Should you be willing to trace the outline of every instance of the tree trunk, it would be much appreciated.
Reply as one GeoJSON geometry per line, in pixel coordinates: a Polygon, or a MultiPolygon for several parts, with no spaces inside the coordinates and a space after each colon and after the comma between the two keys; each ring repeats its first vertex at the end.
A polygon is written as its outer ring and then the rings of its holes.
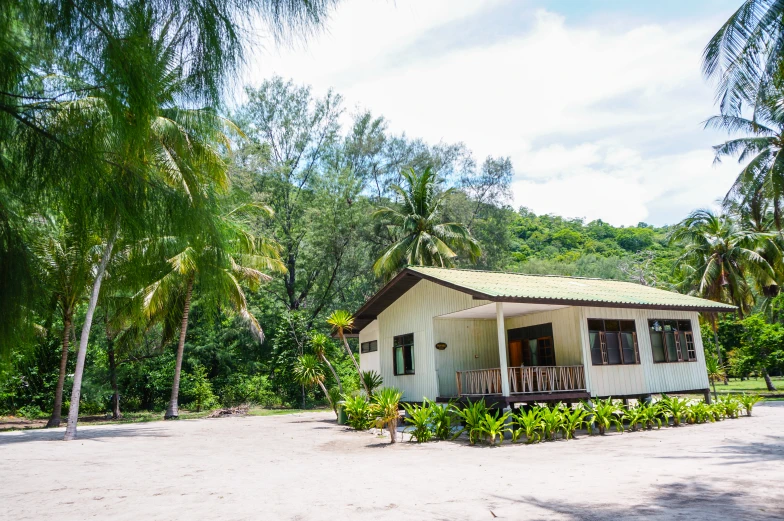
{"type": "Polygon", "coordinates": [[[388,422],[387,427],[389,431],[390,435],[391,443],[396,443],[397,441],[397,417],[395,417],[388,422]]]}
{"type": "Polygon", "coordinates": [[[718,396],[717,394],[715,380],[713,380],[711,381],[712,385],[714,394],[714,401],[718,401],[718,396]]]}
{"type": "Polygon", "coordinates": [[[719,365],[722,365],[722,358],[720,346],[718,336],[717,327],[718,318],[717,314],[713,314],[712,319],[712,323],[714,336],[714,340],[716,345],[717,355],[719,365]]]}
{"type": "Polygon", "coordinates": [[[769,374],[766,368],[763,367],[762,370],[764,380],[768,391],[775,391],[777,390],[775,386],[773,384],[769,374]]]}
{"type": "Polygon", "coordinates": [[[113,392],[112,415],[112,419],[120,419],[122,416],[119,404],[119,395],[117,381],[117,370],[114,347],[114,342],[112,336],[107,332],[107,350],[111,384],[113,392]]]}
{"type": "Polygon", "coordinates": [[[60,365],[60,370],[58,378],[52,415],[47,423],[46,427],[60,427],[61,419],[64,383],[67,369],[67,365],[69,346],[69,336],[72,325],[72,312],[69,311],[64,314],[64,327],[62,337],[62,349],[60,365]]]}
{"type": "Polygon", "coordinates": [[[336,381],[340,391],[342,395],[343,394],[343,390],[341,381],[339,377],[331,363],[330,363],[325,355],[322,355],[322,359],[328,367],[332,373],[336,381]]]}
{"type": "Polygon", "coordinates": [[[326,388],[323,383],[324,382],[318,382],[318,384],[322,390],[328,402],[333,410],[334,413],[335,411],[336,416],[339,416],[338,413],[336,406],[332,401],[326,388]]]}
{"type": "Polygon", "coordinates": [[[163,419],[175,419],[179,417],[178,406],[178,399],[181,370],[185,339],[187,331],[192,292],[194,283],[195,275],[191,275],[188,280],[184,305],[183,310],[183,314],[176,358],[175,374],[174,375],[171,396],[169,404],[163,419]]]}
{"type": "Polygon", "coordinates": [[[108,240],[96,273],[81,334],[74,375],[67,425],[64,437],[65,442],[76,438],[81,386],[88,342],[94,314],[96,308],[102,281],[111,256],[113,247],[119,231],[119,225],[116,224],[108,240]]]}
{"type": "Polygon", "coordinates": [[[356,368],[360,382],[365,390],[368,396],[370,396],[370,391],[363,380],[361,370],[359,365],[351,350],[349,345],[342,331],[340,331],[339,335],[344,345],[346,351],[356,368]]]}

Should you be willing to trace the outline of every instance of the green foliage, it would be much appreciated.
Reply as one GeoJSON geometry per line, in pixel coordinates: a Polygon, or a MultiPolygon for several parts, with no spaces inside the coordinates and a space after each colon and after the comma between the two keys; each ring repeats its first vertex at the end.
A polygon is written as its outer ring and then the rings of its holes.
{"type": "Polygon", "coordinates": [[[371,396],[375,390],[383,385],[383,379],[379,373],[375,371],[363,371],[361,374],[361,378],[363,385],[363,387],[369,391],[371,396]]]}
{"type": "Polygon", "coordinates": [[[716,403],[717,409],[719,409],[724,417],[733,419],[738,418],[740,410],[743,406],[742,401],[732,395],[728,395],[719,398],[716,403]]]}
{"type": "Polygon", "coordinates": [[[512,413],[508,412],[502,414],[497,409],[491,414],[488,412],[481,418],[477,427],[480,435],[486,439],[491,445],[495,445],[497,439],[501,441],[506,433],[512,434],[512,429],[507,425],[507,421],[510,417],[512,413]]]}
{"type": "Polygon", "coordinates": [[[687,399],[675,397],[670,397],[663,394],[660,403],[663,412],[672,418],[673,426],[679,426],[682,420],[684,420],[687,414],[690,401],[687,399]]]}
{"type": "Polygon", "coordinates": [[[564,407],[561,409],[562,417],[562,427],[565,439],[573,439],[577,430],[587,425],[586,419],[588,415],[588,411],[581,406],[574,408],[564,407]]]}
{"type": "Polygon", "coordinates": [[[474,444],[481,439],[483,433],[480,426],[481,422],[488,413],[488,409],[483,398],[473,403],[470,398],[465,405],[457,409],[456,412],[463,424],[463,428],[460,432],[467,432],[470,444],[474,444]]]}
{"type": "Polygon", "coordinates": [[[357,430],[366,430],[373,426],[375,419],[374,411],[368,398],[363,394],[358,394],[348,396],[344,395],[342,404],[348,420],[348,425],[357,430]]]}
{"type": "Polygon", "coordinates": [[[608,429],[615,425],[617,432],[623,432],[623,425],[619,418],[621,410],[611,397],[605,400],[597,399],[590,403],[586,403],[585,405],[589,415],[588,421],[596,426],[600,435],[604,435],[608,429]]]}
{"type": "Polygon", "coordinates": [[[211,409],[217,405],[217,399],[213,392],[212,384],[207,377],[206,369],[200,365],[196,365],[193,369],[191,374],[188,379],[188,385],[186,388],[186,393],[194,403],[196,412],[200,412],[203,409],[211,409]]]}
{"type": "Polygon", "coordinates": [[[737,397],[737,398],[740,403],[746,411],[747,416],[751,416],[754,405],[764,399],[759,395],[748,395],[744,393],[737,397]]]}
{"type": "Polygon", "coordinates": [[[390,435],[390,441],[394,444],[397,440],[397,432],[396,432],[399,415],[400,404],[399,403],[402,396],[402,392],[394,388],[386,387],[381,389],[372,396],[372,410],[375,416],[376,425],[380,428],[386,427],[390,435]]]}
{"type": "Polygon", "coordinates": [[[543,423],[541,417],[542,407],[534,406],[525,410],[521,409],[514,417],[514,423],[518,428],[513,431],[512,436],[512,442],[517,441],[521,436],[525,436],[526,443],[530,444],[539,442],[542,438],[543,434],[543,423]]]}
{"type": "Polygon", "coordinates": [[[418,443],[430,441],[434,435],[433,428],[431,424],[431,407],[439,407],[425,399],[421,405],[415,404],[402,404],[407,414],[403,421],[410,425],[410,430],[407,428],[412,440],[416,440],[418,443]]]}

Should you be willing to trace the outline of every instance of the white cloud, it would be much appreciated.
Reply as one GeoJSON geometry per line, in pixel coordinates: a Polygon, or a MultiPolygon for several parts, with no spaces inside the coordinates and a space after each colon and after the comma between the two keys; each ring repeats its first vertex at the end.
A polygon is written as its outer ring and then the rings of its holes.
{"type": "Polygon", "coordinates": [[[491,7],[499,4],[445,0],[430,2],[403,1],[374,3],[356,0],[339,7],[329,25],[328,32],[310,41],[306,51],[300,48],[259,56],[252,83],[277,73],[314,86],[317,93],[332,87],[345,96],[347,107],[363,106],[387,117],[393,130],[435,141],[463,141],[481,158],[487,155],[511,156],[518,176],[514,186],[514,202],[544,212],[601,219],[618,224],[631,224],[648,219],[656,223],[675,222],[695,207],[708,205],[725,193],[738,167],[730,163],[713,169],[710,145],[721,137],[701,130],[699,123],[714,112],[712,91],[700,76],[699,61],[702,48],[725,14],[678,23],[641,25],[625,28],[569,25],[561,15],[545,10],[521,12],[510,4],[500,5],[519,18],[521,30],[503,38],[492,37],[491,7]],[[449,33],[444,24],[474,23],[488,23],[486,38],[449,33]],[[442,46],[432,44],[440,37],[447,39],[442,46]]]}

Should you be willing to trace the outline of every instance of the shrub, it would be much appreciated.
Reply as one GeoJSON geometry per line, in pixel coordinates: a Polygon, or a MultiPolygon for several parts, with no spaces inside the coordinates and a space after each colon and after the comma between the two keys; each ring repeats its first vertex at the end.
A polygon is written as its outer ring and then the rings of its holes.
{"type": "Polygon", "coordinates": [[[351,427],[357,430],[367,430],[373,425],[374,419],[373,411],[369,399],[363,394],[358,394],[354,395],[344,395],[342,404],[347,417],[347,424],[351,427]]]}
{"type": "Polygon", "coordinates": [[[363,371],[361,374],[361,378],[364,386],[369,392],[372,395],[377,388],[380,388],[383,383],[383,379],[379,373],[371,370],[372,371],[363,371]]]}
{"type": "Polygon", "coordinates": [[[496,438],[502,440],[505,433],[511,433],[512,431],[507,425],[507,421],[511,414],[511,412],[507,412],[503,414],[496,410],[493,414],[486,412],[482,418],[481,418],[477,427],[481,436],[485,438],[491,445],[495,445],[496,438]]]}
{"type": "Polygon", "coordinates": [[[679,426],[682,420],[686,419],[686,415],[689,407],[690,402],[689,400],[676,397],[670,397],[663,394],[660,402],[662,409],[668,415],[672,416],[673,424],[675,427],[679,426]]]}
{"type": "Polygon", "coordinates": [[[430,441],[434,435],[433,429],[431,423],[431,403],[426,398],[422,405],[412,404],[402,404],[408,416],[403,420],[411,426],[411,439],[421,443],[430,441]]]}
{"type": "Polygon", "coordinates": [[[196,365],[193,370],[192,374],[189,378],[189,384],[187,394],[192,400],[195,405],[196,411],[199,412],[203,409],[209,409],[217,405],[217,399],[213,392],[212,384],[207,377],[206,369],[200,365],[196,365]]]}
{"type": "Polygon", "coordinates": [[[521,410],[515,415],[514,422],[519,428],[513,431],[511,440],[516,441],[524,434],[526,438],[526,443],[530,444],[539,442],[542,437],[543,428],[541,416],[541,408],[537,406],[533,406],[526,411],[521,410]]]}
{"type": "Polygon", "coordinates": [[[482,420],[488,412],[484,399],[474,402],[469,399],[464,407],[457,409],[457,414],[463,422],[464,426],[460,433],[467,432],[470,444],[474,444],[482,437],[482,432],[480,428],[480,424],[482,420]]]}
{"type": "Polygon", "coordinates": [[[562,427],[565,439],[569,439],[574,438],[577,430],[587,424],[586,417],[588,416],[588,412],[583,407],[579,407],[572,409],[565,407],[562,410],[562,427]]]}
{"type": "MultiPolygon", "coordinates": [[[[617,418],[621,411],[611,397],[605,400],[597,399],[592,403],[583,403],[590,416],[589,422],[596,425],[600,435],[604,435],[608,429],[615,425],[617,432],[623,432],[623,423],[617,418]]],[[[593,425],[590,429],[593,430],[593,425]]]]}
{"type": "Polygon", "coordinates": [[[742,405],[740,400],[732,396],[728,395],[720,398],[717,402],[717,405],[721,408],[723,415],[727,418],[737,418],[741,409],[742,405]]]}
{"type": "Polygon", "coordinates": [[[542,407],[541,410],[542,430],[543,439],[551,441],[556,439],[556,434],[564,428],[564,418],[560,406],[552,407],[542,407]]]}
{"type": "Polygon", "coordinates": [[[382,428],[386,426],[390,434],[390,440],[392,444],[396,442],[397,425],[399,417],[400,400],[402,396],[402,392],[394,388],[383,388],[372,396],[372,410],[376,416],[375,420],[377,425],[382,428]]]}
{"type": "Polygon", "coordinates": [[[712,413],[710,406],[704,402],[699,402],[691,404],[690,408],[689,415],[690,422],[701,424],[707,422],[711,422],[715,421],[714,415],[712,413]]]}
{"type": "Polygon", "coordinates": [[[451,400],[446,406],[442,406],[433,402],[430,411],[431,424],[434,436],[440,440],[447,440],[453,438],[453,426],[455,405],[451,400]]]}
{"type": "Polygon", "coordinates": [[[30,420],[40,419],[44,419],[48,417],[48,414],[43,411],[36,405],[25,405],[18,409],[17,413],[20,416],[30,420]]]}
{"type": "Polygon", "coordinates": [[[754,405],[762,400],[762,397],[758,395],[747,395],[744,393],[738,397],[738,400],[745,410],[747,415],[747,416],[751,416],[754,405]]]}
{"type": "Polygon", "coordinates": [[[284,404],[279,393],[275,392],[272,383],[266,375],[236,375],[231,378],[230,383],[224,386],[220,390],[220,400],[223,406],[229,407],[246,403],[256,405],[267,408],[279,407],[284,404]]]}

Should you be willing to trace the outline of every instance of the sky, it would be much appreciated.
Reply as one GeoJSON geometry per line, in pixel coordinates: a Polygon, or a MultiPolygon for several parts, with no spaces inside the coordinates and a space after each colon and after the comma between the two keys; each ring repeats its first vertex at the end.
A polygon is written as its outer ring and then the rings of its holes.
{"type": "Polygon", "coordinates": [[[364,109],[385,117],[392,132],[423,138],[433,144],[463,142],[479,161],[490,155],[511,157],[515,172],[511,205],[528,207],[536,213],[604,220],[614,225],[673,224],[696,208],[715,206],[742,168],[732,158],[715,165],[712,147],[728,137],[717,131],[702,130],[704,121],[717,112],[713,86],[703,78],[700,68],[701,53],[708,40],[739,5],[741,0],[635,1],[609,0],[394,0],[346,0],[335,9],[322,31],[306,40],[283,46],[261,39],[249,63],[245,81],[255,86],[275,74],[312,87],[317,96],[332,88],[343,96],[348,115],[364,109]]]}

